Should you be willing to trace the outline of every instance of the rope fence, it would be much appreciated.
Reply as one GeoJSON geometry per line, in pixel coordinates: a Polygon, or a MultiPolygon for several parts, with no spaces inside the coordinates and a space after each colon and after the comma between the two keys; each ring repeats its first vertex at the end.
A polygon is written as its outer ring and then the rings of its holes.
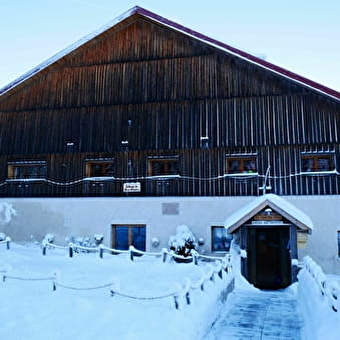
{"type": "Polygon", "coordinates": [[[42,254],[45,256],[47,253],[47,249],[61,249],[68,250],[69,257],[73,257],[75,252],[76,253],[81,251],[94,253],[98,253],[100,258],[103,258],[104,253],[115,254],[127,254],[130,260],[134,261],[135,256],[150,256],[158,258],[162,258],[163,263],[167,262],[168,259],[177,259],[182,260],[186,262],[192,262],[196,265],[198,265],[200,259],[207,261],[216,261],[227,262],[224,267],[228,268],[231,267],[231,260],[230,255],[223,257],[206,256],[195,251],[193,251],[191,256],[184,256],[176,254],[172,251],[165,248],[163,248],[161,252],[149,252],[138,250],[134,246],[130,246],[128,250],[120,250],[112,248],[107,247],[103,245],[96,247],[88,247],[77,245],[73,243],[70,243],[66,246],[62,246],[43,240],[42,245],[42,254]]]}
{"type": "MultiPolygon", "coordinates": [[[[88,287],[84,287],[67,285],[61,282],[59,277],[55,272],[52,276],[42,277],[25,277],[10,275],[7,270],[0,270],[0,273],[2,277],[2,282],[4,283],[10,280],[25,281],[49,281],[52,283],[53,291],[55,291],[59,288],[77,291],[88,291],[109,288],[111,297],[117,296],[137,300],[156,300],[168,298],[173,298],[174,305],[176,309],[180,309],[182,305],[191,305],[191,292],[199,288],[203,293],[205,290],[205,286],[207,282],[215,282],[215,277],[217,276],[222,280],[229,278],[229,283],[233,282],[233,275],[231,270],[231,263],[230,259],[225,261],[215,261],[215,265],[207,264],[202,272],[201,277],[195,282],[188,278],[186,279],[184,284],[182,285],[178,283],[174,285],[176,288],[172,290],[156,296],[147,296],[135,295],[122,291],[119,287],[119,280],[115,279],[111,282],[95,286],[88,287]]],[[[61,248],[65,249],[68,247],[63,247],[61,248]]]]}

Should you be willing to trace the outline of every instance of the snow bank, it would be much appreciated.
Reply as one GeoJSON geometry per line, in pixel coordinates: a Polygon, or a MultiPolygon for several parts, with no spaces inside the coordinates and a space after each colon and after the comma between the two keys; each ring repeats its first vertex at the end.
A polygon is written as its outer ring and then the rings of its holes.
{"type": "Polygon", "coordinates": [[[304,266],[298,275],[298,301],[305,327],[305,331],[306,339],[311,340],[340,340],[340,287],[338,283],[328,280],[318,265],[309,257],[304,257],[304,266]]]}

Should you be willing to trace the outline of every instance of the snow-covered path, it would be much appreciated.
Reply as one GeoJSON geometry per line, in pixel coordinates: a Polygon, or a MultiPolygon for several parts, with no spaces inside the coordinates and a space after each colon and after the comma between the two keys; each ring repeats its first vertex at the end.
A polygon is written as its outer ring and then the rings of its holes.
{"type": "Polygon", "coordinates": [[[229,295],[225,308],[218,319],[215,323],[206,339],[207,340],[218,340],[222,339],[235,340],[245,340],[249,339],[256,340],[301,340],[302,323],[298,311],[296,297],[290,290],[274,291],[263,291],[255,290],[237,290],[229,295]]]}

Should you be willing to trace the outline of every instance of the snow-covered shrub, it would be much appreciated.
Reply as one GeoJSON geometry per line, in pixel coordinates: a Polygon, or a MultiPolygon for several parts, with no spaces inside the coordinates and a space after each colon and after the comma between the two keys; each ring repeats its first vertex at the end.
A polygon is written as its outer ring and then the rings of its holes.
{"type": "Polygon", "coordinates": [[[47,234],[46,234],[43,240],[43,243],[52,243],[54,242],[54,238],[55,238],[53,234],[49,233],[47,234]]]}
{"type": "MultiPolygon", "coordinates": [[[[185,225],[180,225],[182,226],[178,226],[176,231],[176,235],[172,236],[170,236],[169,244],[170,250],[174,251],[175,254],[187,257],[192,255],[193,251],[195,251],[196,247],[195,237],[194,236],[190,229],[185,225]]],[[[180,262],[180,258],[176,260],[180,262]]]]}
{"type": "Polygon", "coordinates": [[[11,221],[13,217],[17,215],[17,213],[15,209],[13,208],[12,204],[4,203],[0,203],[0,225],[7,225],[11,221]]]}
{"type": "Polygon", "coordinates": [[[6,235],[4,233],[0,233],[0,241],[4,241],[6,239],[6,235]]]}
{"type": "Polygon", "coordinates": [[[96,234],[95,233],[94,238],[96,245],[100,245],[103,241],[104,237],[102,234],[96,234]]]}
{"type": "MultiPolygon", "coordinates": [[[[71,243],[76,246],[78,246],[90,248],[94,248],[101,244],[103,240],[104,236],[100,234],[96,234],[92,237],[88,236],[71,236],[66,238],[66,242],[71,243]]],[[[75,252],[80,252],[78,251],[84,252],[88,252],[87,250],[83,249],[77,249],[75,246],[75,252]]]]}

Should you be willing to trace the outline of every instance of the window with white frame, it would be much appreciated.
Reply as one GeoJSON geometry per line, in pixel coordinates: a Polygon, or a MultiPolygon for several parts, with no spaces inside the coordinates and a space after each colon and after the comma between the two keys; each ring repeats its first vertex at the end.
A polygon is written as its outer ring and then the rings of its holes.
{"type": "Polygon", "coordinates": [[[231,242],[233,237],[232,235],[228,233],[226,228],[222,226],[212,226],[211,229],[211,234],[212,238],[211,243],[211,247],[213,252],[224,251],[228,252],[230,249],[231,242]]]}

